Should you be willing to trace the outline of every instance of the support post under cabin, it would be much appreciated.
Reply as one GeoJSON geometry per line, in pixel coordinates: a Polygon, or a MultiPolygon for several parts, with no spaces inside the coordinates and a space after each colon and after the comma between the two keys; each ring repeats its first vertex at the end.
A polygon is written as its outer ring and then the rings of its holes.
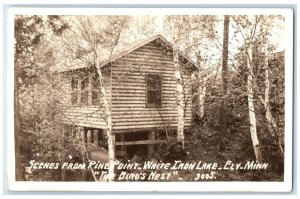
{"type": "MultiPolygon", "coordinates": [[[[85,146],[87,145],[87,137],[88,129],[85,127],[83,127],[83,138],[85,146]]],[[[85,181],[86,179],[86,171],[84,168],[82,171],[82,181],[85,181]]],[[[83,163],[87,162],[86,161],[86,156],[85,152],[81,153],[83,154],[82,159],[83,163]]]]}
{"type": "Polygon", "coordinates": [[[88,131],[87,128],[83,127],[83,137],[84,143],[87,143],[87,135],[88,131]]]}
{"type": "MultiPolygon", "coordinates": [[[[111,134],[112,141],[114,148],[115,149],[115,139],[116,141],[115,135],[116,134],[112,133],[111,134]]],[[[115,150],[115,151],[116,151],[117,150],[115,150]]]]}
{"type": "Polygon", "coordinates": [[[92,129],[88,130],[90,131],[90,142],[93,143],[94,143],[94,130],[92,129]]]}
{"type": "MultiPolygon", "coordinates": [[[[148,144],[148,158],[151,158],[154,152],[154,145],[152,144],[148,144]]],[[[148,134],[148,140],[155,140],[155,131],[150,131],[148,134]]]]}
{"type": "Polygon", "coordinates": [[[101,137],[102,135],[100,130],[99,129],[95,129],[96,139],[96,143],[99,147],[101,142],[101,137]]]}

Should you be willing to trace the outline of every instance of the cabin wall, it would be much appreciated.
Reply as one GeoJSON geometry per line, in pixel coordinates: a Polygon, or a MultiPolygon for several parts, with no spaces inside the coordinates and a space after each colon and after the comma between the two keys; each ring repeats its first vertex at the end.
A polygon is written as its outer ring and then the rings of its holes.
{"type": "MultiPolygon", "coordinates": [[[[63,85],[62,98],[61,98],[64,105],[63,116],[63,121],[68,124],[80,126],[85,127],[95,128],[106,129],[106,124],[103,111],[104,111],[103,104],[101,98],[99,105],[91,105],[91,92],[89,92],[88,97],[88,105],[73,105],[71,101],[71,76],[79,72],[74,72],[69,72],[65,73],[62,79],[63,85]]],[[[110,72],[106,72],[106,74],[104,77],[104,85],[106,89],[107,95],[109,102],[111,98],[110,85],[110,72]]],[[[80,71],[80,73],[84,73],[84,76],[92,76],[92,71],[80,71]]],[[[91,82],[89,86],[91,89],[91,82]]]]}
{"type": "MultiPolygon", "coordinates": [[[[148,43],[150,44],[145,45],[112,63],[112,116],[113,130],[114,132],[121,131],[125,129],[135,129],[162,128],[164,125],[168,127],[177,127],[177,115],[176,92],[176,82],[174,78],[174,74],[175,70],[173,60],[171,56],[166,56],[162,49],[154,42],[148,43]],[[152,108],[146,107],[146,86],[145,77],[149,73],[162,75],[162,108],[152,108]]],[[[185,123],[185,127],[191,126],[191,102],[190,75],[184,74],[183,76],[186,102],[185,123]]]]}

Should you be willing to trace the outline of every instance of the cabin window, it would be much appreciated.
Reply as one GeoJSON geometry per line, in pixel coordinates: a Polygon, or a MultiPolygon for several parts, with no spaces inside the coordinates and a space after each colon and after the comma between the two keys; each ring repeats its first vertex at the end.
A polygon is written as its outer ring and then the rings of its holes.
{"type": "Polygon", "coordinates": [[[78,83],[79,81],[77,77],[72,77],[71,84],[71,101],[72,105],[74,105],[78,104],[78,94],[79,96],[78,89],[78,83]]]}
{"type": "Polygon", "coordinates": [[[161,87],[161,77],[160,75],[152,74],[147,74],[146,77],[146,107],[160,107],[162,106],[161,87]]]}
{"type": "Polygon", "coordinates": [[[77,76],[73,76],[71,80],[71,104],[74,105],[80,105],[84,106],[91,105],[98,105],[100,104],[100,100],[99,87],[100,89],[98,76],[86,77],[81,78],[77,76]]]}

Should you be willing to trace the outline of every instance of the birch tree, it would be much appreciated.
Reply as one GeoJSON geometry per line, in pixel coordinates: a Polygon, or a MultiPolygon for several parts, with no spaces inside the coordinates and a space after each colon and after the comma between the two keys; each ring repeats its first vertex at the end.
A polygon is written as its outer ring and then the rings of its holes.
{"type": "Polygon", "coordinates": [[[269,16],[260,16],[261,20],[259,28],[260,28],[259,40],[260,42],[260,47],[259,49],[263,55],[263,60],[262,60],[264,72],[264,85],[265,89],[263,94],[260,93],[259,90],[257,81],[255,81],[256,86],[255,84],[256,89],[258,92],[258,97],[260,101],[263,105],[265,110],[265,117],[269,131],[272,137],[276,139],[277,139],[279,149],[282,155],[284,154],[283,146],[282,133],[278,130],[278,126],[272,114],[270,107],[270,78],[269,59],[274,49],[274,46],[270,44],[269,39],[271,29],[276,24],[276,20],[282,20],[282,18],[281,17],[269,16]]]}
{"type": "Polygon", "coordinates": [[[186,18],[188,16],[169,16],[165,17],[164,22],[166,25],[166,31],[168,35],[172,37],[173,49],[173,57],[174,69],[175,69],[174,73],[174,77],[176,82],[177,114],[177,141],[183,143],[184,145],[184,114],[185,110],[184,91],[184,83],[182,73],[183,73],[182,68],[180,64],[179,57],[179,42],[181,38],[188,36],[184,33],[187,29],[188,31],[187,26],[189,26],[189,23],[187,23],[186,18]]]}
{"type": "MultiPolygon", "coordinates": [[[[112,127],[111,104],[109,98],[108,92],[106,89],[104,81],[103,69],[100,65],[100,59],[103,53],[107,53],[107,49],[109,52],[109,63],[115,47],[119,42],[124,25],[129,21],[127,16],[122,17],[112,16],[90,17],[76,17],[71,20],[74,25],[74,29],[69,32],[71,36],[65,36],[64,41],[64,46],[70,51],[77,51],[69,54],[76,54],[73,59],[78,59],[87,66],[91,66],[97,74],[97,79],[99,87],[99,91],[102,101],[99,102],[99,109],[103,111],[104,117],[103,117],[106,124],[106,129],[105,129],[108,147],[108,160],[109,164],[108,177],[108,181],[113,181],[115,176],[114,169],[115,154],[114,141],[114,136],[112,132],[112,127]],[[74,41],[69,41],[75,38],[77,39],[74,41]],[[99,23],[99,21],[103,22],[105,23],[99,23]]],[[[71,55],[69,59],[72,59],[71,55]]]]}
{"type": "Polygon", "coordinates": [[[272,137],[276,137],[276,138],[278,141],[278,146],[283,156],[284,152],[282,144],[283,146],[282,134],[278,131],[278,127],[274,118],[271,112],[270,107],[270,96],[269,98],[270,90],[270,86],[269,67],[269,58],[271,53],[270,53],[268,49],[269,49],[267,44],[263,44],[262,49],[263,54],[264,52],[264,58],[263,62],[264,68],[264,82],[265,88],[264,93],[264,97],[263,99],[262,95],[258,94],[259,99],[263,105],[265,110],[265,117],[269,131],[270,132],[272,137]]]}
{"type": "Polygon", "coordinates": [[[207,82],[208,78],[204,70],[199,69],[198,72],[199,85],[198,88],[198,109],[199,119],[202,120],[204,119],[205,111],[205,99],[207,86],[207,82]]]}
{"type": "MultiPolygon", "coordinates": [[[[92,25],[88,18],[85,20],[79,19],[82,29],[84,38],[88,41],[93,51],[94,55],[94,65],[96,70],[99,77],[99,81],[100,91],[103,101],[104,111],[107,128],[106,126],[106,133],[108,145],[108,153],[109,165],[110,165],[108,173],[108,181],[113,181],[115,176],[114,169],[115,153],[114,142],[112,132],[112,122],[110,102],[108,100],[107,92],[104,86],[103,81],[103,75],[100,66],[101,47],[98,39],[102,32],[97,32],[97,30],[93,30],[92,25]],[[94,34],[97,37],[93,37],[94,34]]],[[[114,46],[118,44],[123,26],[124,26],[126,18],[110,18],[110,25],[112,25],[111,31],[112,32],[110,36],[112,41],[108,41],[108,46],[110,50],[110,58],[113,52],[114,46]]],[[[104,39],[106,38],[101,38],[104,39]]]]}
{"type": "MultiPolygon", "coordinates": [[[[212,33],[215,21],[215,17],[211,16],[188,16],[183,15],[179,16],[166,16],[164,19],[164,30],[167,38],[171,39],[173,46],[173,58],[174,66],[175,70],[174,75],[176,82],[177,108],[177,140],[183,143],[184,137],[184,123],[185,101],[184,97],[185,83],[183,77],[183,66],[180,65],[178,52],[180,51],[189,56],[196,56],[201,57],[200,52],[205,55],[204,49],[208,46],[203,42],[203,38],[212,38],[212,33]]],[[[205,96],[205,88],[201,94],[201,98],[205,96]]],[[[204,103],[204,98],[200,101],[204,103]]],[[[200,67],[199,70],[203,70],[200,67]]],[[[201,89],[199,87],[199,92],[201,89]]]]}
{"type": "Polygon", "coordinates": [[[246,83],[247,91],[247,95],[248,109],[249,117],[250,133],[256,159],[257,162],[262,162],[262,156],[260,148],[260,145],[257,134],[257,128],[256,113],[254,101],[254,90],[253,92],[254,84],[253,80],[254,75],[253,68],[253,59],[252,55],[253,41],[257,33],[257,29],[256,29],[259,24],[260,17],[258,16],[248,17],[250,16],[235,16],[231,18],[234,20],[236,29],[241,35],[243,39],[243,43],[245,47],[246,66],[247,70],[247,85],[246,83]]]}
{"type": "Polygon", "coordinates": [[[185,52],[191,57],[195,57],[197,61],[196,62],[198,65],[197,71],[195,74],[197,89],[193,96],[198,96],[198,108],[197,113],[200,120],[202,120],[205,114],[205,103],[206,95],[207,83],[211,76],[210,72],[208,72],[211,68],[213,64],[211,63],[213,62],[212,58],[216,52],[213,50],[214,46],[215,35],[217,18],[216,16],[211,16],[202,15],[200,16],[189,16],[188,22],[185,23],[190,23],[190,27],[186,30],[181,32],[187,36],[183,38],[182,43],[185,43],[183,50],[185,52]]]}
{"type": "Polygon", "coordinates": [[[240,25],[235,26],[237,32],[241,33],[244,42],[246,55],[247,75],[247,87],[248,93],[255,93],[254,97],[257,96],[258,100],[263,106],[265,113],[264,117],[268,127],[271,137],[277,139],[279,149],[282,155],[284,154],[283,145],[283,135],[278,130],[278,126],[272,114],[270,107],[270,78],[269,74],[270,70],[268,61],[270,56],[275,48],[274,47],[269,40],[269,37],[272,36],[270,32],[273,26],[276,26],[276,21],[283,19],[279,16],[254,16],[252,20],[243,16],[239,17],[234,17],[235,23],[240,25]],[[264,54],[261,56],[264,60],[261,60],[263,64],[263,76],[261,77],[253,71],[254,67],[253,58],[252,56],[254,53],[252,49],[254,49],[254,44],[259,47],[256,50],[258,54],[264,54]],[[263,84],[264,90],[260,88],[259,81],[264,80],[263,84]],[[251,90],[249,90],[249,84],[251,84],[251,90]],[[248,29],[248,32],[245,30],[248,29]]]}
{"type": "Polygon", "coordinates": [[[173,49],[173,55],[175,70],[176,87],[177,105],[177,141],[184,143],[184,114],[185,108],[184,95],[183,82],[183,78],[181,74],[181,71],[179,61],[179,57],[178,50],[173,49]]]}
{"type": "Polygon", "coordinates": [[[248,71],[247,78],[247,94],[248,108],[249,114],[250,128],[250,132],[253,146],[257,162],[262,162],[262,157],[260,148],[260,144],[257,135],[256,116],[256,114],[254,104],[253,82],[253,69],[251,65],[252,59],[252,53],[251,44],[247,49],[247,57],[248,55],[247,62],[247,67],[248,71]]]}

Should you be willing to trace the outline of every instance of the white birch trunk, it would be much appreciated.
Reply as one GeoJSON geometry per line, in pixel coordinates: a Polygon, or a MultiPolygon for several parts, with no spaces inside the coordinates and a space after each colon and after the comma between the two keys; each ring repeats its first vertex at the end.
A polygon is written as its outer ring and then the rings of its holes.
{"type": "Polygon", "coordinates": [[[113,138],[112,131],[112,120],[111,115],[110,104],[108,101],[107,97],[106,90],[103,84],[103,77],[100,68],[98,60],[96,63],[96,69],[99,76],[100,85],[100,89],[101,95],[103,101],[105,118],[107,127],[106,128],[106,133],[108,145],[108,154],[109,162],[108,181],[113,181],[114,179],[115,174],[114,169],[115,154],[113,138]]]}
{"type": "Polygon", "coordinates": [[[198,100],[199,112],[199,116],[201,120],[203,119],[204,115],[205,112],[204,107],[206,92],[206,87],[207,79],[206,77],[202,78],[202,75],[199,69],[199,76],[198,76],[200,83],[198,90],[199,95],[198,100]]]}
{"type": "Polygon", "coordinates": [[[206,84],[202,85],[199,88],[199,114],[201,121],[204,117],[204,113],[205,113],[204,107],[206,92],[206,84]]]}
{"type": "Polygon", "coordinates": [[[257,136],[256,117],[254,105],[254,100],[253,102],[254,97],[253,90],[253,80],[252,76],[253,74],[253,70],[251,65],[252,57],[252,50],[250,45],[247,50],[248,57],[247,58],[248,77],[247,78],[247,92],[248,106],[249,112],[250,130],[251,138],[255,154],[256,160],[258,162],[262,162],[262,157],[260,149],[259,141],[257,136]]]}
{"type": "Polygon", "coordinates": [[[175,73],[176,85],[177,91],[176,89],[177,99],[177,141],[182,142],[183,145],[184,143],[184,106],[185,108],[184,99],[183,80],[180,72],[179,57],[178,52],[174,51],[174,55],[173,53],[174,59],[175,73]]]}
{"type": "Polygon", "coordinates": [[[280,150],[282,154],[284,153],[282,145],[282,139],[280,134],[278,133],[276,133],[277,128],[277,125],[272,115],[270,110],[269,99],[270,86],[269,79],[269,74],[268,61],[268,57],[266,53],[264,62],[265,66],[265,94],[264,105],[266,113],[266,121],[267,119],[268,128],[272,136],[273,136],[276,134],[277,134],[278,138],[278,145],[280,150]]]}
{"type": "MultiPolygon", "coordinates": [[[[277,126],[273,117],[270,110],[269,101],[269,94],[270,90],[269,75],[268,62],[268,58],[266,54],[265,61],[265,94],[264,105],[266,113],[266,118],[270,132],[272,132],[277,129],[277,126]]],[[[272,133],[273,135],[275,134],[273,133],[272,133]]]]}

